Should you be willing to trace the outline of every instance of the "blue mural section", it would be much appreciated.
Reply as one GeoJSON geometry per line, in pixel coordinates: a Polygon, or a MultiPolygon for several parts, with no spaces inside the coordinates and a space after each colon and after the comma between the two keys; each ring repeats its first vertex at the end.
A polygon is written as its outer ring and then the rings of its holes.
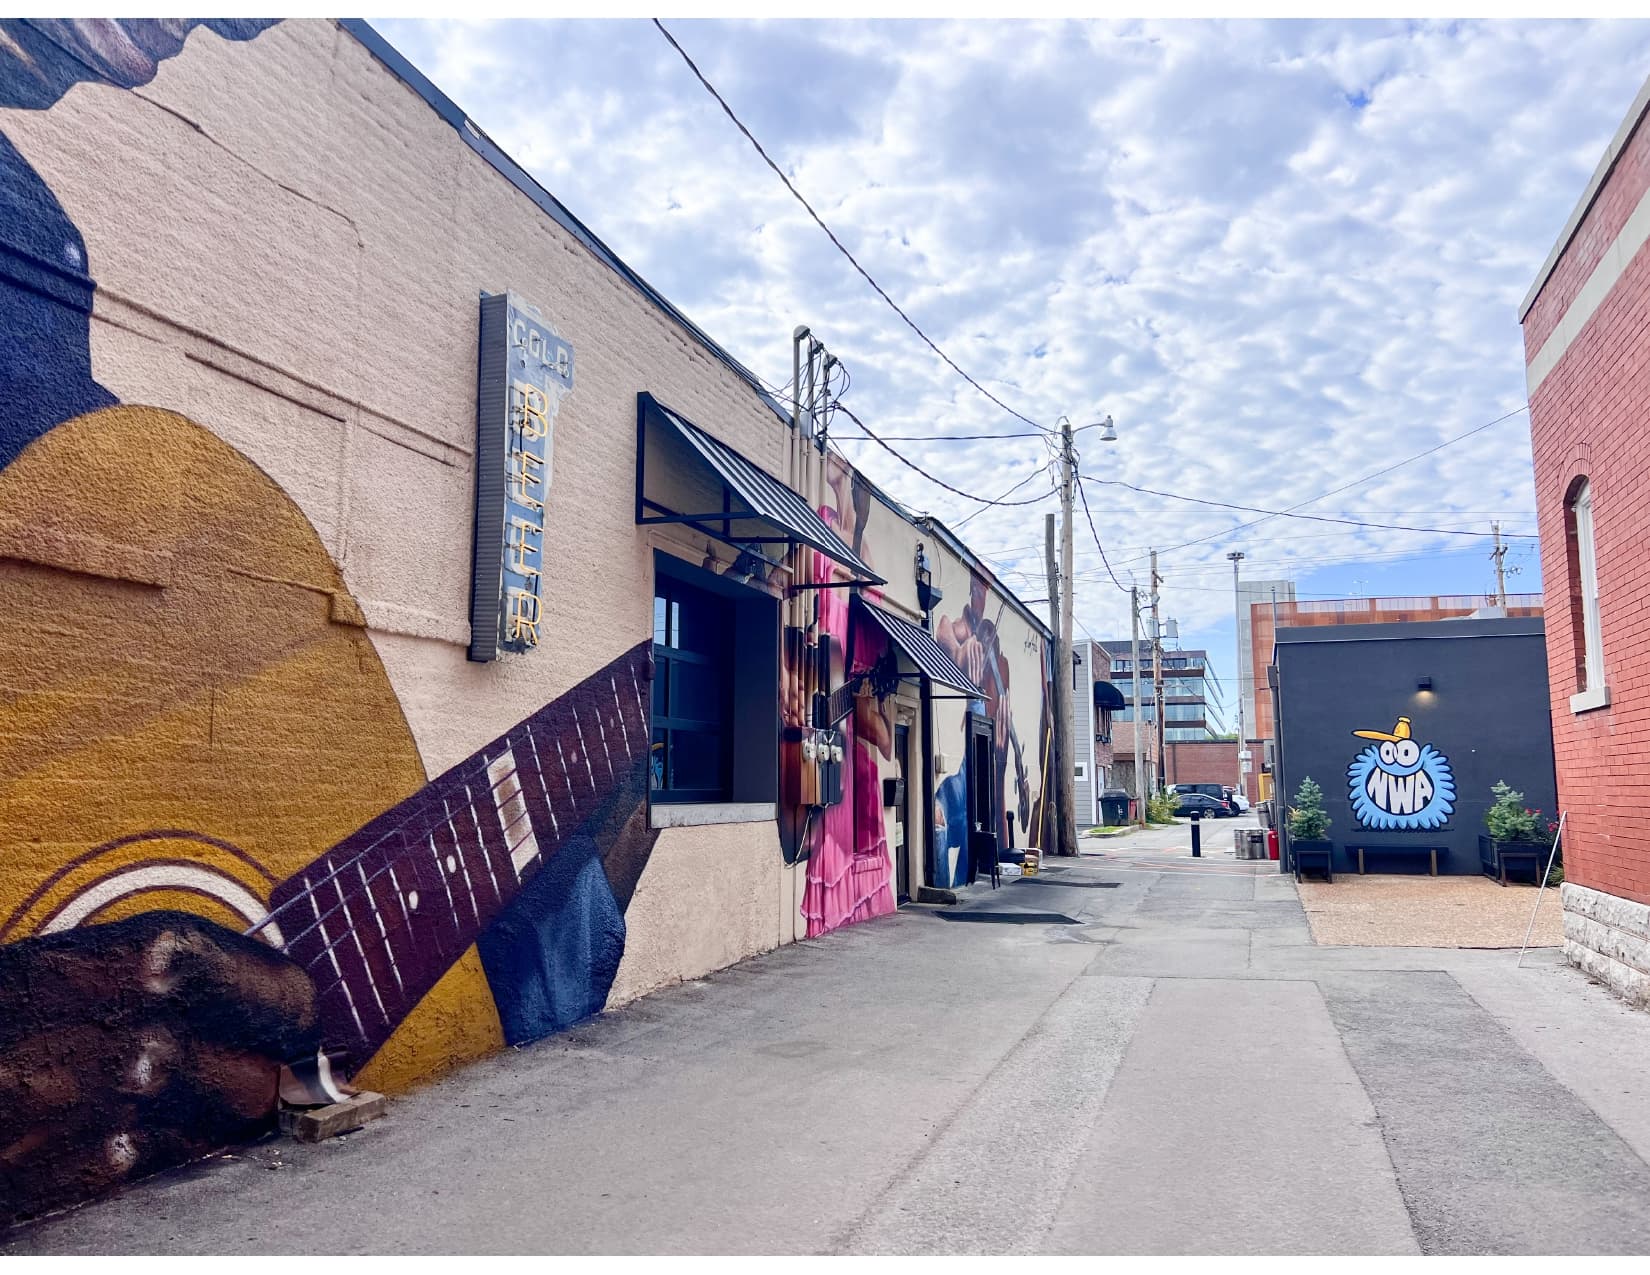
{"type": "Polygon", "coordinates": [[[624,916],[610,886],[595,840],[582,835],[562,847],[477,943],[507,1043],[514,1045],[535,1041],[602,1011],[624,952],[626,932],[624,916]]]}

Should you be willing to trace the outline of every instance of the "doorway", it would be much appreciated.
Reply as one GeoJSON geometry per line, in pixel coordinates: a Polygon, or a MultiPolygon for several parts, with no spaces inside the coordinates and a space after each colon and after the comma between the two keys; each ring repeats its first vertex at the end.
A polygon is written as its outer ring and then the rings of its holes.
{"type": "Polygon", "coordinates": [[[983,715],[972,712],[968,717],[968,749],[965,766],[968,831],[964,849],[968,856],[967,880],[971,883],[976,879],[977,864],[982,853],[996,854],[998,833],[995,746],[992,721],[983,715]],[[988,849],[984,844],[988,837],[990,842],[988,849]]]}
{"type": "Polygon", "coordinates": [[[894,823],[893,838],[897,902],[908,902],[911,894],[909,863],[911,822],[909,818],[911,799],[910,770],[910,745],[911,723],[909,715],[902,713],[895,727],[894,740],[894,755],[896,786],[896,799],[893,804],[894,823]]]}

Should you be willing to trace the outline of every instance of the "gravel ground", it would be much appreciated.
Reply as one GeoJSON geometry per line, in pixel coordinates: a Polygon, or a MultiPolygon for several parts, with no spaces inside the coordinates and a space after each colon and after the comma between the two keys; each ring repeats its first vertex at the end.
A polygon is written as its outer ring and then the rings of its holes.
{"type": "MultiPolygon", "coordinates": [[[[1501,886],[1485,877],[1337,874],[1334,883],[1306,880],[1297,886],[1315,941],[1318,945],[1453,948],[1516,948],[1521,946],[1538,893],[1531,886],[1501,886]]],[[[1562,911],[1555,888],[1544,891],[1530,946],[1557,947],[1563,943],[1562,911]]]]}

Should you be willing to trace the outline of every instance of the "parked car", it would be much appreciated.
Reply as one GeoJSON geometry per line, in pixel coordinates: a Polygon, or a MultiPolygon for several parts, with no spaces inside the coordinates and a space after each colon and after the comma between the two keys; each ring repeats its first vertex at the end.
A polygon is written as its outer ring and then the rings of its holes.
{"type": "Polygon", "coordinates": [[[1226,799],[1233,807],[1235,812],[1239,814],[1246,813],[1250,810],[1251,804],[1247,798],[1241,791],[1234,789],[1227,789],[1225,795],[1226,799]]]}
{"type": "Polygon", "coordinates": [[[1235,813],[1227,802],[1201,793],[1175,793],[1176,805],[1174,811],[1175,817],[1190,817],[1195,809],[1204,817],[1229,817],[1235,813]]]}

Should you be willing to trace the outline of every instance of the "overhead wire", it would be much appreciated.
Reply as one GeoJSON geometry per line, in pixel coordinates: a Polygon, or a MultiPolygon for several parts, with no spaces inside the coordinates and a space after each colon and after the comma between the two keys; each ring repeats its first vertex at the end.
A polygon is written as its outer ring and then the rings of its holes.
{"type": "Polygon", "coordinates": [[[1303,507],[1391,473],[1400,468],[1469,438],[1528,410],[1527,403],[1492,420],[1376,471],[1277,511],[1227,529],[1159,550],[1160,553],[1167,553],[1235,534],[1249,527],[1255,526],[1273,517],[1286,516],[1303,507]]]}
{"type": "MultiPolygon", "coordinates": [[[[1046,463],[1041,469],[1034,471],[1013,485],[996,498],[997,503],[1039,476],[1048,474],[1048,466],[1046,463]]],[[[983,505],[978,509],[967,515],[952,525],[952,530],[956,531],[974,518],[985,512],[991,506],[983,505]]],[[[1050,477],[1052,488],[1052,475],[1050,477]]]]}
{"type": "MultiPolygon", "coordinates": [[[[1190,496],[1143,487],[1116,479],[1099,479],[1086,477],[1082,480],[1097,485],[1123,487],[1138,493],[1239,511],[1264,514],[1268,517],[1284,517],[1302,520],[1376,529],[1407,531],[1430,534],[1481,537],[1490,537],[1495,533],[1385,523],[1298,513],[1285,510],[1268,510],[1256,507],[1190,496]]],[[[1535,535],[1520,535],[1516,538],[1536,539],[1535,535]]],[[[1503,532],[1503,538],[1512,534],[1503,532]]]]}
{"type": "Polygon", "coordinates": [[[1009,406],[969,374],[932,340],[914,320],[900,307],[877,281],[857,260],[772,158],[661,21],[655,17],[652,22],[763,160],[826,235],[837,249],[872,288],[922,341],[968,384],[1009,415],[1038,430],[1048,433],[1052,431],[1009,406]]]}
{"type": "MultiPolygon", "coordinates": [[[[1027,499],[1012,500],[983,497],[957,487],[939,478],[903,455],[870,429],[853,411],[844,405],[838,404],[839,410],[857,425],[866,435],[903,464],[939,487],[984,506],[1013,507],[1036,504],[1046,499],[1053,489],[1051,482],[1050,491],[1027,499]]],[[[1046,465],[1032,474],[1046,472],[1046,465]]]]}

